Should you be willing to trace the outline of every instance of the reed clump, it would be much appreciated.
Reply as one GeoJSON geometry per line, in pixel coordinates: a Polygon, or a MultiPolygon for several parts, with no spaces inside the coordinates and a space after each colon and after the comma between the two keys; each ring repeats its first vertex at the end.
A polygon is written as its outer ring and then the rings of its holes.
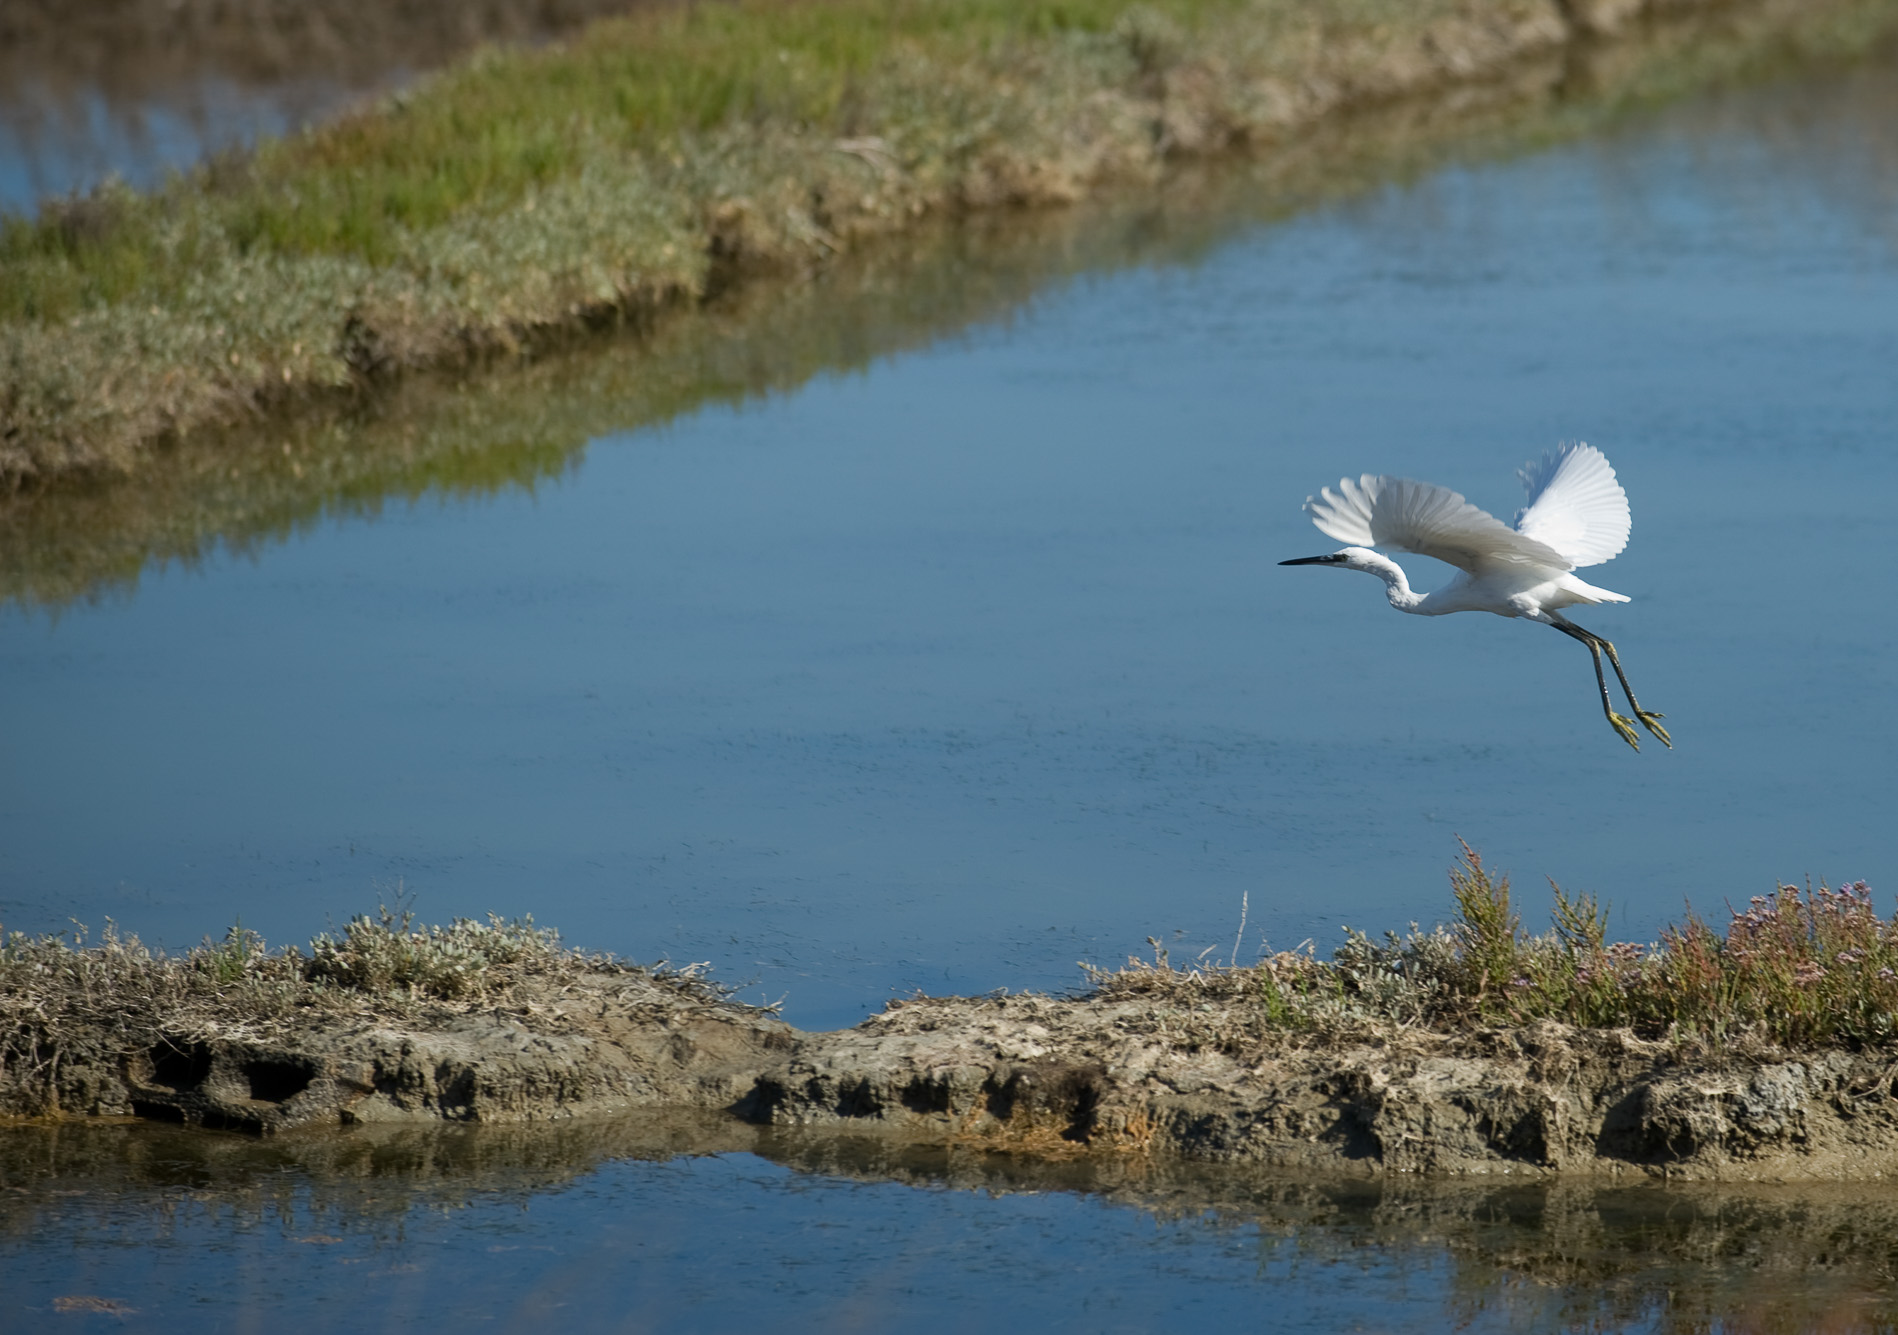
{"type": "Polygon", "coordinates": [[[1690,911],[1654,943],[1608,942],[1606,908],[1589,895],[1570,895],[1555,885],[1552,930],[1537,936],[1523,931],[1507,876],[1493,874],[1467,844],[1449,876],[1459,911],[1449,924],[1374,939],[1354,929],[1329,961],[1317,959],[1311,949],[1275,953],[1248,967],[1202,962],[1178,969],[1157,946],[1152,961],[1133,959],[1119,971],[1090,970],[1095,995],[1107,999],[1149,997],[1204,1020],[1199,1042],[1237,1051],[1271,1030],[1307,1030],[1317,1034],[1392,1025],[1444,1031],[1527,1026],[1550,1020],[1586,1029],[1629,1029],[1640,1037],[1706,1044],[1747,1042],[1805,1051],[1889,1047],[1898,1037],[1898,917],[1880,917],[1865,882],[1801,887],[1782,885],[1771,895],[1754,897],[1721,928],[1690,911]]]}

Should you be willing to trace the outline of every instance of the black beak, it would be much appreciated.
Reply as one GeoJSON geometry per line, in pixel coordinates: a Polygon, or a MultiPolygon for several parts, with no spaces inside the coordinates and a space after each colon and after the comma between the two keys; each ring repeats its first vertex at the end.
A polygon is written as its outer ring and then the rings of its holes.
{"type": "Polygon", "coordinates": [[[1325,555],[1281,561],[1280,566],[1289,566],[1319,564],[1337,564],[1344,561],[1344,555],[1335,553],[1325,555]]]}

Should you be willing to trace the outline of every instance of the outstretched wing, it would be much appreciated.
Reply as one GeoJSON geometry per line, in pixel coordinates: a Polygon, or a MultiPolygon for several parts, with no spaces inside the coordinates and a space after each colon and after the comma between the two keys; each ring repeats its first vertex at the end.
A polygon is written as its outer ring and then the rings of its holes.
{"type": "Polygon", "coordinates": [[[1608,561],[1625,549],[1631,526],[1629,504],[1612,467],[1598,449],[1585,444],[1571,443],[1525,466],[1519,473],[1528,492],[1528,505],[1515,517],[1516,530],[1563,553],[1574,567],[1581,567],[1608,561]]]}
{"type": "Polygon", "coordinates": [[[1500,563],[1569,570],[1572,563],[1554,548],[1509,526],[1446,488],[1403,478],[1367,474],[1356,480],[1342,479],[1336,491],[1327,487],[1304,503],[1316,526],[1332,538],[1351,545],[1389,547],[1425,555],[1477,574],[1482,566],[1500,563]]]}

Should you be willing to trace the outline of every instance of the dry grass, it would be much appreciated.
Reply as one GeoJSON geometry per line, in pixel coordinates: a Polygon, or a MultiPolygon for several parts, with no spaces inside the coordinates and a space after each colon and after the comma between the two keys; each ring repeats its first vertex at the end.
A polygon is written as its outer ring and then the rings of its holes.
{"type": "Polygon", "coordinates": [[[1306,1030],[1316,1034],[1391,1025],[1444,1031],[1523,1026],[1544,1020],[1706,1044],[1748,1042],[1801,1050],[1886,1047],[1898,1038],[1898,918],[1880,918],[1863,881],[1835,888],[1782,886],[1771,896],[1755,897],[1720,930],[1692,913],[1652,944],[1607,942],[1606,911],[1591,898],[1554,890],[1553,929],[1540,937],[1523,933],[1507,876],[1493,875],[1469,846],[1449,875],[1459,912],[1449,925],[1373,939],[1353,929],[1329,962],[1309,952],[1280,952],[1246,968],[1203,963],[1176,969],[1156,943],[1153,961],[1131,960],[1121,971],[1089,971],[1096,995],[1108,1000],[1139,996],[1157,998],[1202,1021],[1198,1042],[1238,1052],[1269,1031],[1306,1030]]]}
{"type": "MultiPolygon", "coordinates": [[[[1618,1029],[1699,1046],[1767,1045],[1796,1050],[1887,1048],[1898,1035],[1898,919],[1879,917],[1864,883],[1802,889],[1786,886],[1733,912],[1723,931],[1692,915],[1651,944],[1607,942],[1604,911],[1592,900],[1555,890],[1554,928],[1539,937],[1523,933],[1508,882],[1466,846],[1450,877],[1459,912],[1448,925],[1372,939],[1354,930],[1329,961],[1306,947],[1240,967],[1202,961],[1179,969],[1155,941],[1153,959],[1089,973],[1093,1000],[1159,1002],[1173,1045],[1241,1053],[1298,1033],[1315,1043],[1402,1030],[1461,1033],[1557,1021],[1585,1029],[1618,1029]]],[[[366,1020],[438,1027],[474,1012],[521,1017],[579,983],[637,974],[688,1005],[722,1001],[730,995],[692,969],[646,968],[568,948],[529,919],[418,926],[409,911],[385,908],[298,947],[273,951],[241,925],[181,955],[154,951],[109,926],[101,937],[12,935],[0,940],[0,1073],[27,1085],[82,1050],[103,1055],[197,1034],[261,1040],[366,1020]]]]}
{"type": "Polygon", "coordinates": [[[410,911],[383,907],[376,916],[356,916],[339,932],[319,934],[305,951],[293,946],[271,951],[259,935],[240,926],[179,955],[156,951],[109,925],[95,942],[80,927],[70,934],[33,936],[15,932],[0,938],[0,1075],[20,1075],[63,1061],[79,1050],[131,1050],[163,1040],[214,1032],[224,1038],[266,1038],[313,1024],[344,1024],[356,1019],[438,1026],[472,1012],[524,1015],[533,1002],[586,978],[639,974],[692,1001],[720,1001],[726,996],[695,968],[642,967],[560,945],[556,932],[536,927],[530,918],[515,921],[458,919],[446,926],[417,926],[410,911]]]}

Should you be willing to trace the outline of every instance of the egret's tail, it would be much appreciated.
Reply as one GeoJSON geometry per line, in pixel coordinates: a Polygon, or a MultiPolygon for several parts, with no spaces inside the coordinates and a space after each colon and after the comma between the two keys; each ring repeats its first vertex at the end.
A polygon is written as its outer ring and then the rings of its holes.
{"type": "Polygon", "coordinates": [[[1624,603],[1632,601],[1629,596],[1591,585],[1570,574],[1563,582],[1564,591],[1574,595],[1579,602],[1590,604],[1615,603],[1624,603]]]}

